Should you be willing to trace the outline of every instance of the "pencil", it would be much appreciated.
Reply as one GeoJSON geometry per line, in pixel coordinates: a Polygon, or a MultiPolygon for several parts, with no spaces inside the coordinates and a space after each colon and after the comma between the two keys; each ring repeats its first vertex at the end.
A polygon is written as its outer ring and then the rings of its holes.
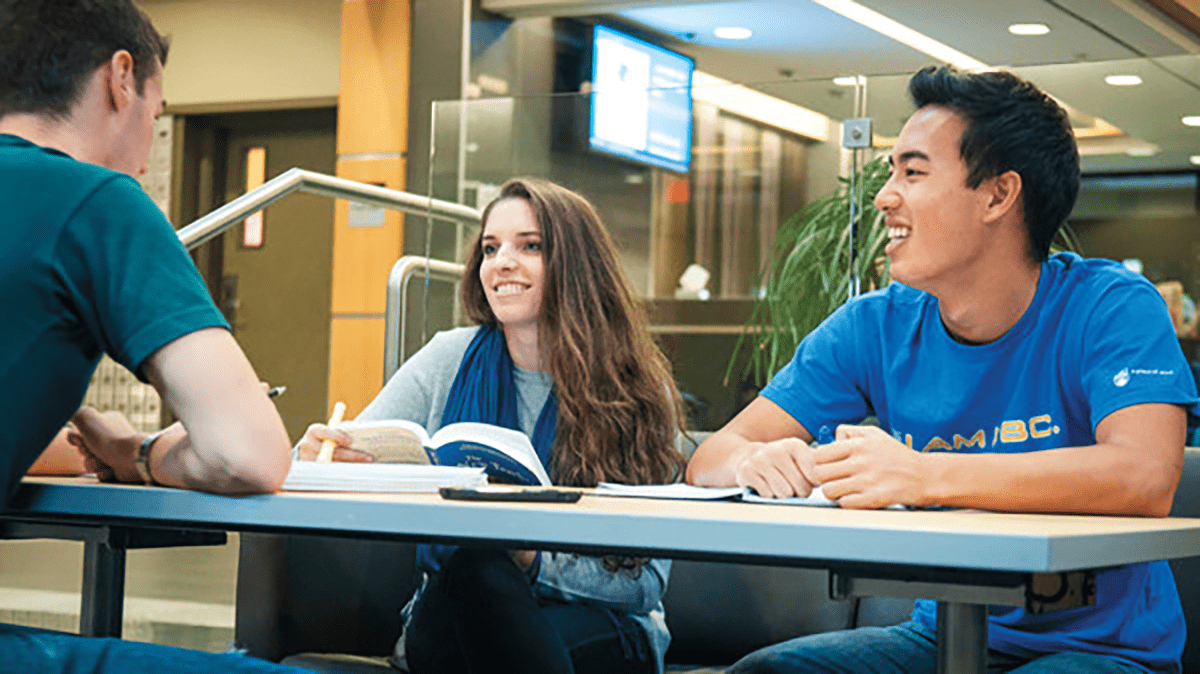
{"type": "MultiPolygon", "coordinates": [[[[331,440],[323,440],[316,462],[324,463],[328,463],[332,461],[333,454],[335,447],[335,442],[331,440]]],[[[345,410],[345,404],[339,401],[335,404],[328,426],[333,428],[341,423],[345,410]]]]}

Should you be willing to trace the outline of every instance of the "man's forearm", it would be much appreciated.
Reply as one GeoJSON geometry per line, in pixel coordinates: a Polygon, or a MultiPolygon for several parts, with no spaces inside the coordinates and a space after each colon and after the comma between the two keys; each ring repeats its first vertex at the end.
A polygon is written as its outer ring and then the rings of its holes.
{"type": "Polygon", "coordinates": [[[226,494],[248,494],[276,491],[279,485],[278,472],[273,466],[276,462],[273,457],[263,455],[263,465],[240,465],[233,462],[224,454],[213,453],[208,457],[197,450],[190,437],[180,424],[176,423],[159,437],[151,448],[148,464],[153,478],[158,483],[168,486],[226,494]]]}
{"type": "Polygon", "coordinates": [[[1002,511],[1127,515],[1132,516],[1165,516],[1169,513],[1182,466],[1182,446],[1175,459],[1165,452],[1162,458],[1115,444],[1099,444],[1094,446],[1064,448],[1018,454],[962,454],[940,453],[926,455],[929,469],[928,505],[942,505],[1002,511]]]}
{"type": "Polygon", "coordinates": [[[728,487],[737,485],[736,469],[759,443],[754,443],[735,432],[728,430],[723,430],[715,433],[707,439],[696,449],[687,466],[686,477],[689,484],[711,487],[728,487]]]}

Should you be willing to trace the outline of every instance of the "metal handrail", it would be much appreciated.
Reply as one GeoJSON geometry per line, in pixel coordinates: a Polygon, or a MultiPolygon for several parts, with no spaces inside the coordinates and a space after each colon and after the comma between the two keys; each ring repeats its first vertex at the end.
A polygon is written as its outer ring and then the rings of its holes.
{"type": "Polygon", "coordinates": [[[404,328],[407,321],[408,307],[406,288],[409,281],[418,271],[427,271],[428,278],[447,281],[459,281],[465,272],[465,265],[457,263],[418,256],[402,256],[393,267],[389,275],[385,324],[385,358],[384,382],[388,381],[402,363],[406,349],[406,336],[404,328]]]}
{"type": "Polygon", "coordinates": [[[202,245],[232,226],[294,191],[300,191],[428,216],[438,219],[477,225],[481,219],[479,210],[464,205],[296,168],[293,168],[178,230],[178,237],[189,250],[202,245]]]}
{"type": "MultiPolygon", "coordinates": [[[[294,191],[301,191],[464,224],[480,224],[482,212],[468,206],[296,168],[293,168],[178,230],[177,235],[186,248],[191,249],[206,243],[234,225],[294,191]]],[[[389,277],[385,318],[385,382],[398,369],[405,351],[405,324],[407,320],[407,284],[417,270],[427,270],[430,279],[457,281],[464,274],[464,265],[416,256],[404,256],[394,265],[389,277]]]]}

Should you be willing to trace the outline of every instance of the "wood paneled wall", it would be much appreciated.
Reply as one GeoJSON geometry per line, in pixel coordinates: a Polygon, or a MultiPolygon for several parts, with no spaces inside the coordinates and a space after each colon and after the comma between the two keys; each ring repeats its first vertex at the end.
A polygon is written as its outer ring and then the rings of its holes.
{"type": "MultiPolygon", "coordinates": [[[[409,0],[343,0],[337,147],[337,176],[403,190],[405,186],[411,30],[409,0]]],[[[389,210],[382,226],[351,227],[349,203],[338,200],[335,212],[329,393],[330,407],[338,400],[347,403],[346,418],[353,418],[374,396],[383,384],[384,318],[387,274],[403,251],[403,215],[389,210]]]]}

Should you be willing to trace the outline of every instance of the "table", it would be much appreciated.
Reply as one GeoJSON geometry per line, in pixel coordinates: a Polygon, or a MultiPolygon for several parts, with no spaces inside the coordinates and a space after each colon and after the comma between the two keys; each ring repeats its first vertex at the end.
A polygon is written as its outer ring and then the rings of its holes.
{"type": "MultiPolygon", "coordinates": [[[[285,493],[244,497],[228,497],[138,485],[100,484],[89,478],[26,478],[0,522],[29,536],[40,527],[116,528],[122,530],[218,532],[231,531],[283,532],[406,540],[492,542],[506,547],[621,552],[664,557],[828,568],[834,596],[872,595],[931,598],[939,601],[939,672],[983,672],[986,665],[986,604],[1023,605],[1031,574],[1076,571],[1122,564],[1200,555],[1200,519],[1011,514],[971,511],[860,511],[718,502],[652,500],[585,495],[577,504],[444,501],[437,494],[285,493]]],[[[98,572],[113,572],[113,564],[94,573],[92,591],[103,607],[119,606],[122,585],[98,572]]]]}

